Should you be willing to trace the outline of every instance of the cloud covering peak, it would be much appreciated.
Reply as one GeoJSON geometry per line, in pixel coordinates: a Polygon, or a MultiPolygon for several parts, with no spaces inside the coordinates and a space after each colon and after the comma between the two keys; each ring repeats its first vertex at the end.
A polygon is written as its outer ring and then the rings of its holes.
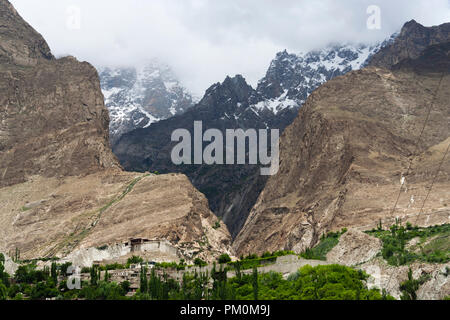
{"type": "Polygon", "coordinates": [[[46,38],[55,55],[70,54],[99,66],[136,66],[156,57],[172,66],[182,82],[197,95],[201,96],[204,90],[213,83],[223,80],[227,75],[242,74],[253,86],[263,76],[270,62],[278,51],[286,49],[291,52],[307,51],[325,46],[331,42],[371,43],[382,40],[400,29],[405,22],[413,19],[427,26],[450,21],[450,5],[448,0],[343,0],[339,1],[331,0],[312,1],[306,0],[226,0],[38,0],[10,0],[20,14],[46,38]],[[368,13],[366,8],[375,4],[380,10],[380,29],[371,30],[367,28],[368,13]]]}

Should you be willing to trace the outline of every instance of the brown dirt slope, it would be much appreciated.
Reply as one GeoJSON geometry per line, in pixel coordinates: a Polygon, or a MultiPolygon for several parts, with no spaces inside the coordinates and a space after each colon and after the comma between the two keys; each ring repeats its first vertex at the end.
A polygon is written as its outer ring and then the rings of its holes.
{"type": "Polygon", "coordinates": [[[74,250],[125,242],[130,238],[144,238],[158,240],[168,240],[186,253],[198,252],[205,260],[228,250],[231,240],[230,236],[224,224],[217,229],[213,228],[217,220],[208,207],[206,198],[192,186],[186,176],[174,174],[160,176],[109,170],[81,177],[49,178],[37,176],[24,183],[11,186],[0,189],[0,202],[2,206],[0,210],[0,252],[15,252],[16,248],[20,249],[21,258],[63,257],[74,250]]]}

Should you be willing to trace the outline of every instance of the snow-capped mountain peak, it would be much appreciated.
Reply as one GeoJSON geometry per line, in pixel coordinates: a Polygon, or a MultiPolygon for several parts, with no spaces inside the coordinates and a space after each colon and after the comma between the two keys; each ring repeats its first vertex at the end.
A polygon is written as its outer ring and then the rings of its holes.
{"type": "MultiPolygon", "coordinates": [[[[304,53],[293,54],[285,50],[278,53],[271,63],[264,78],[259,81],[256,90],[251,89],[240,75],[233,78],[227,77],[223,84],[215,84],[207,90],[199,105],[208,104],[213,95],[227,96],[229,104],[236,108],[236,103],[240,103],[239,109],[247,109],[254,116],[267,118],[272,117],[286,117],[286,114],[292,114],[305,103],[308,96],[319,86],[335,77],[343,75],[348,72],[364,67],[372,56],[380,50],[394,41],[398,34],[394,34],[390,39],[373,45],[359,44],[330,45],[324,48],[304,53]]],[[[141,68],[100,68],[99,72],[106,105],[109,109],[111,122],[110,127],[111,144],[114,144],[123,134],[138,128],[145,128],[156,122],[184,112],[198,101],[181,84],[169,66],[156,60],[152,61],[141,68]]],[[[242,112],[234,113],[232,118],[237,120],[242,112]]]]}
{"type": "Polygon", "coordinates": [[[267,101],[259,102],[258,107],[264,106],[275,111],[290,107],[298,107],[302,105],[313,91],[321,85],[335,77],[342,75],[350,71],[359,69],[365,66],[367,62],[374,54],[394,40],[397,35],[393,35],[391,38],[381,43],[371,45],[359,44],[331,45],[319,50],[296,54],[288,53],[287,50],[278,53],[275,58],[271,63],[265,77],[258,82],[257,93],[264,97],[267,101]]]}
{"type": "Polygon", "coordinates": [[[99,72],[103,94],[104,94],[105,102],[110,114],[110,129],[111,143],[114,144],[121,135],[138,128],[145,128],[156,122],[184,112],[195,103],[193,96],[182,86],[170,67],[158,61],[154,60],[142,67],[115,68],[105,67],[99,68],[99,72]]]}

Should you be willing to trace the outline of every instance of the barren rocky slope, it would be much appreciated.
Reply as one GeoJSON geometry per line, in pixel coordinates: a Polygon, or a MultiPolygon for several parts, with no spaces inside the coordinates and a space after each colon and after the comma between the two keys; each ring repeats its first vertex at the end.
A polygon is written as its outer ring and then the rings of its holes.
{"type": "Polygon", "coordinates": [[[342,76],[328,82],[312,94],[292,125],[288,127],[281,138],[280,153],[280,170],[278,174],[270,178],[252,211],[244,227],[234,242],[234,247],[238,255],[250,252],[260,252],[281,249],[291,249],[299,252],[316,244],[323,233],[345,227],[366,230],[373,228],[380,219],[387,225],[391,225],[396,217],[424,226],[449,222],[450,184],[450,156],[441,162],[450,142],[450,76],[449,43],[430,47],[417,59],[407,59],[390,70],[371,67],[342,76]]]}
{"type": "Polygon", "coordinates": [[[377,255],[380,251],[382,246],[381,240],[367,234],[350,228],[345,234],[340,237],[339,242],[327,255],[327,262],[351,266],[364,271],[370,276],[367,283],[370,288],[374,287],[386,289],[391,295],[398,299],[401,297],[400,284],[408,279],[409,266],[413,273],[413,278],[418,279],[422,277],[426,277],[426,281],[421,285],[417,292],[417,298],[420,300],[435,300],[444,299],[450,292],[450,281],[447,270],[450,268],[450,263],[443,264],[435,263],[414,262],[407,266],[391,266],[381,257],[377,255]]]}
{"type": "Polygon", "coordinates": [[[189,247],[191,251],[197,249],[205,259],[226,251],[231,239],[226,227],[212,228],[217,220],[210,210],[204,196],[195,189],[184,175],[155,176],[122,171],[110,149],[108,133],[109,117],[104,104],[97,71],[87,62],[80,63],[73,57],[54,59],[47,45],[41,36],[22,20],[7,0],[0,0],[0,236],[0,252],[21,251],[21,258],[61,257],[75,249],[125,241],[129,238],[167,239],[179,247],[189,247]]]}

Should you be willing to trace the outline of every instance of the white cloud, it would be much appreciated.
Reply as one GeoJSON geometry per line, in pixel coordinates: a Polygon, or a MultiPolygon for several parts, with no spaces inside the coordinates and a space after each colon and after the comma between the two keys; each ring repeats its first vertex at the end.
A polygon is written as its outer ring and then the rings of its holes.
{"type": "Polygon", "coordinates": [[[277,52],[286,49],[292,52],[305,51],[323,46],[330,42],[371,42],[383,39],[399,29],[406,21],[414,19],[425,25],[434,25],[450,21],[450,6],[448,0],[324,0],[318,1],[300,0],[87,0],[11,0],[19,13],[44,36],[56,55],[70,54],[97,65],[136,65],[156,56],[172,66],[189,88],[199,95],[214,82],[222,81],[226,75],[242,74],[253,85],[263,76],[271,60],[277,52]],[[368,17],[366,10],[369,5],[378,5],[381,9],[381,30],[367,30],[366,23],[368,17]],[[68,15],[67,7],[76,6],[80,8],[80,29],[67,27],[68,15]]]}

